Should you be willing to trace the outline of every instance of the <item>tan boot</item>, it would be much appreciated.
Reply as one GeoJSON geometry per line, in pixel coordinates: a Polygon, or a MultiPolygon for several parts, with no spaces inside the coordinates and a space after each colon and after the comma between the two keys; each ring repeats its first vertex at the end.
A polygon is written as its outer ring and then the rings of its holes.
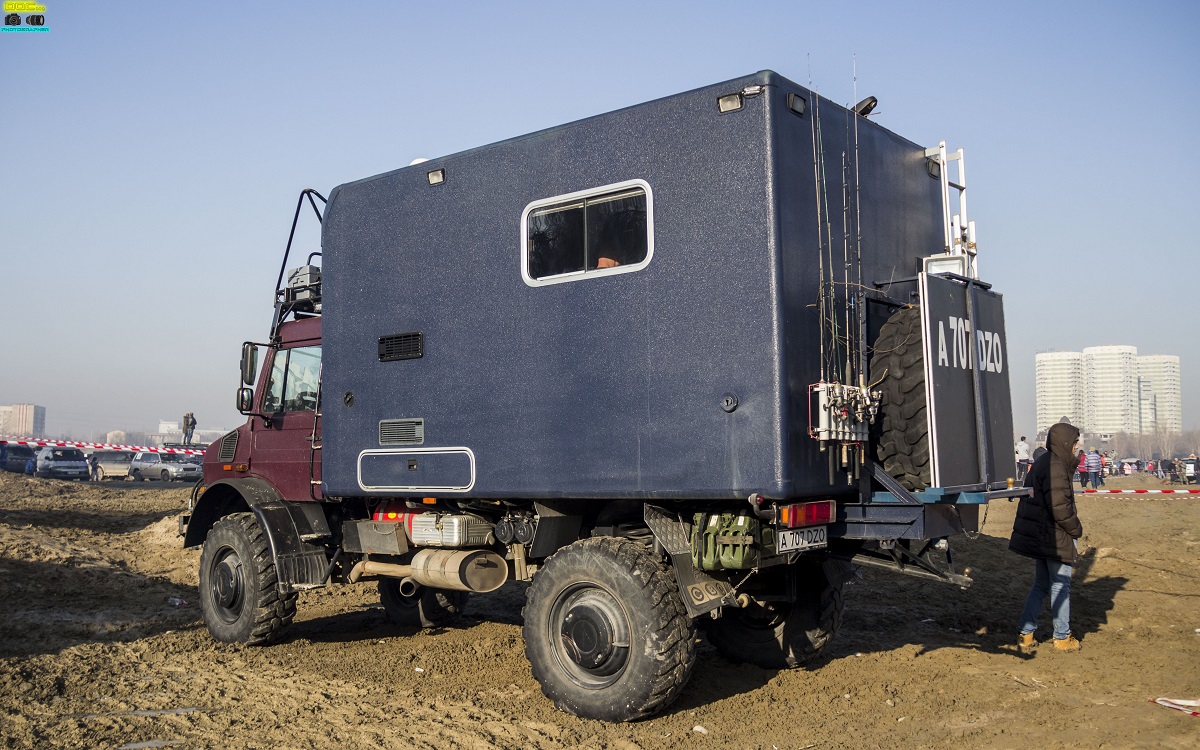
{"type": "Polygon", "coordinates": [[[1062,639],[1054,639],[1053,643],[1056,650],[1067,652],[1073,652],[1081,650],[1081,643],[1069,633],[1068,636],[1062,639]]]}
{"type": "Polygon", "coordinates": [[[1034,637],[1033,633],[1021,633],[1018,637],[1017,647],[1020,652],[1025,653],[1031,652],[1038,644],[1034,637]]]}

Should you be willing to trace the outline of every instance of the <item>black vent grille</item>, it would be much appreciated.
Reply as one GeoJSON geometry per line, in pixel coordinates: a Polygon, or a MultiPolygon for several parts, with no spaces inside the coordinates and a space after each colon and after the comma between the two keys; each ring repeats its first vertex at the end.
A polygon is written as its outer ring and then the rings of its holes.
{"type": "Polygon", "coordinates": [[[235,458],[238,441],[238,432],[234,431],[227,434],[221,439],[218,457],[218,461],[223,462],[230,462],[235,458]]]}
{"type": "Polygon", "coordinates": [[[420,445],[424,443],[424,419],[417,418],[415,419],[400,419],[382,420],[379,424],[379,444],[384,445],[420,445]]]}
{"type": "Polygon", "coordinates": [[[423,334],[419,332],[411,332],[381,337],[378,341],[378,353],[379,361],[383,362],[405,360],[423,357],[423,334]]]}

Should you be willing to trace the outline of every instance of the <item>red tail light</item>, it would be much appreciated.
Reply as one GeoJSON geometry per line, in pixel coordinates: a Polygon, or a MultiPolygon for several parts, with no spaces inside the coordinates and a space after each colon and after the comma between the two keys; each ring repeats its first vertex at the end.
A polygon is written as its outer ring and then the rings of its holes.
{"type": "Polygon", "coordinates": [[[778,520],[779,525],[791,528],[830,524],[836,519],[836,503],[832,500],[819,501],[787,505],[779,507],[778,520]]]}

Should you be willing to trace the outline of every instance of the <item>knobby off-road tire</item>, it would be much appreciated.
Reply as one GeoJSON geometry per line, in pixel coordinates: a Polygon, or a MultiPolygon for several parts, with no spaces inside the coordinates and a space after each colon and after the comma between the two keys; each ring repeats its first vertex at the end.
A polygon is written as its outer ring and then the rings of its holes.
{"type": "Polygon", "coordinates": [[[883,324],[870,361],[871,382],[875,382],[886,372],[880,387],[883,392],[876,442],[876,457],[886,471],[908,490],[923,490],[930,485],[931,471],[920,309],[914,306],[897,311],[883,324]]]}
{"type": "Polygon", "coordinates": [[[204,543],[201,557],[199,592],[203,617],[212,637],[221,642],[260,645],[277,640],[292,622],[296,611],[296,593],[283,595],[278,591],[275,565],[268,543],[255,515],[251,513],[237,513],[220,518],[210,531],[204,543]]]}
{"type": "Polygon", "coordinates": [[[575,542],[557,551],[534,576],[523,612],[526,655],[545,695],[560,709],[579,717],[611,721],[629,721],[655,714],[675,700],[689,680],[696,661],[694,623],[688,618],[673,572],[640,544],[626,539],[595,537],[575,542]]]}
{"type": "MultiPolygon", "coordinates": [[[[832,583],[821,565],[804,565],[797,570],[797,600],[793,602],[753,602],[747,608],[727,608],[718,620],[706,620],[704,629],[709,640],[723,657],[735,662],[747,663],[768,669],[782,669],[799,667],[816,660],[831,642],[840,626],[844,610],[843,581],[832,583]]],[[[760,582],[773,594],[785,589],[784,570],[769,575],[760,582]]]]}
{"type": "Polygon", "coordinates": [[[465,609],[469,596],[468,592],[464,592],[434,589],[422,586],[414,596],[406,597],[399,592],[399,579],[385,578],[379,581],[378,586],[381,602],[389,621],[398,626],[409,628],[432,628],[446,625],[458,619],[465,609]]]}

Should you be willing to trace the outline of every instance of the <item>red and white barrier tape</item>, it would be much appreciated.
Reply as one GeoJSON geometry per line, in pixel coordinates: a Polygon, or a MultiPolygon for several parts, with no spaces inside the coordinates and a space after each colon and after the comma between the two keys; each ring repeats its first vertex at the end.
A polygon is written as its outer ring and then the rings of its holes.
{"type": "Polygon", "coordinates": [[[26,438],[14,438],[0,437],[0,441],[15,445],[88,448],[96,450],[117,450],[138,451],[158,453],[172,453],[194,455],[203,455],[208,447],[193,449],[160,448],[145,446],[99,443],[79,441],[67,441],[45,440],[26,438]]]}
{"type": "Polygon", "coordinates": [[[1116,489],[1096,490],[1080,490],[1084,494],[1200,494],[1200,489],[1162,489],[1158,490],[1138,489],[1132,489],[1124,490],[1116,489]]]}

